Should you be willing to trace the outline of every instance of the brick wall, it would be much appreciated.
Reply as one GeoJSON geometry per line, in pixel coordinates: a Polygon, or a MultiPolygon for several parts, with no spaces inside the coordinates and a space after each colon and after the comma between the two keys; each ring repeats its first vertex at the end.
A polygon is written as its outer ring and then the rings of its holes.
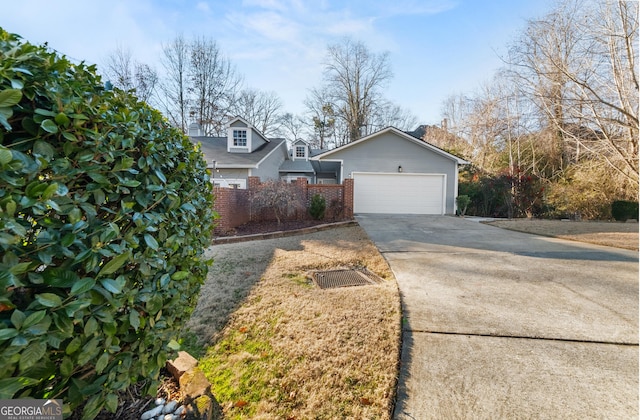
{"type": "MultiPolygon", "coordinates": [[[[262,185],[258,177],[248,177],[247,190],[218,187],[214,188],[215,201],[214,209],[220,217],[217,221],[216,233],[229,232],[234,228],[250,221],[275,220],[273,213],[268,211],[262,212],[253,211],[250,198],[262,185]]],[[[311,218],[306,211],[314,194],[321,194],[325,199],[327,208],[325,214],[325,220],[329,221],[348,220],[353,218],[353,179],[347,179],[343,185],[308,184],[307,178],[298,178],[294,185],[298,190],[302,200],[305,204],[305,209],[291,212],[288,218],[298,220],[311,218]]]]}
{"type": "Polygon", "coordinates": [[[215,231],[215,233],[227,232],[231,230],[235,227],[248,222],[251,218],[249,199],[250,194],[249,190],[235,189],[220,187],[214,187],[213,192],[215,197],[214,206],[214,210],[218,213],[219,217],[215,231]]]}

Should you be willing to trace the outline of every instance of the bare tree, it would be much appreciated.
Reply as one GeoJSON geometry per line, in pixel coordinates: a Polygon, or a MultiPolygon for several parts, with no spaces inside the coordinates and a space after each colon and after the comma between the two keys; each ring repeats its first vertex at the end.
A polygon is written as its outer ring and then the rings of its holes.
{"type": "Polygon", "coordinates": [[[226,122],[231,115],[232,107],[242,82],[231,63],[223,54],[218,45],[214,40],[201,37],[193,40],[190,49],[188,75],[189,85],[187,90],[191,96],[190,105],[190,117],[201,126],[205,135],[221,135],[224,131],[226,122]]]}
{"type": "Polygon", "coordinates": [[[160,89],[163,93],[160,100],[164,113],[172,124],[186,133],[189,122],[189,102],[187,89],[189,81],[187,75],[189,67],[189,52],[190,48],[189,44],[180,33],[170,42],[163,46],[163,53],[161,61],[165,74],[164,80],[160,83],[160,89]]]}
{"type": "MultiPolygon", "coordinates": [[[[343,137],[336,134],[336,113],[329,91],[325,86],[321,88],[314,88],[309,91],[304,103],[307,109],[308,114],[312,124],[313,140],[321,150],[328,147],[331,142],[330,138],[343,137]]],[[[343,143],[337,144],[334,140],[332,145],[337,146],[343,143]]]]}
{"type": "Polygon", "coordinates": [[[120,46],[118,46],[112,53],[108,55],[106,63],[106,75],[114,86],[124,90],[130,90],[134,88],[132,69],[132,60],[131,51],[120,46]]]}
{"type": "Polygon", "coordinates": [[[361,42],[345,39],[340,43],[328,45],[324,73],[324,78],[334,111],[339,118],[343,120],[348,132],[348,140],[353,141],[371,132],[373,113],[382,98],[382,89],[392,76],[388,53],[374,54],[361,42]]]}
{"type": "Polygon", "coordinates": [[[295,184],[290,184],[280,180],[268,180],[261,184],[259,189],[251,196],[251,202],[257,211],[271,210],[276,218],[279,226],[283,219],[292,213],[303,209],[305,205],[304,200],[295,184]]]}
{"type": "Polygon", "coordinates": [[[301,138],[307,134],[307,124],[305,120],[301,117],[299,115],[295,115],[291,113],[286,113],[281,115],[280,119],[279,134],[285,138],[290,144],[294,141],[301,138]]]}
{"type": "Polygon", "coordinates": [[[105,75],[111,82],[114,86],[124,90],[135,90],[137,97],[141,100],[147,102],[151,99],[154,93],[158,78],[157,72],[153,68],[146,64],[140,63],[132,59],[132,55],[130,50],[119,46],[107,57],[105,68],[105,75]]]}
{"type": "Polygon", "coordinates": [[[577,161],[582,158],[603,160],[614,171],[623,175],[638,187],[638,138],[639,134],[638,105],[638,71],[636,60],[638,53],[638,2],[608,0],[604,1],[568,0],[559,3],[556,9],[542,19],[530,21],[524,37],[513,46],[513,60],[521,85],[546,116],[548,123],[546,127],[556,133],[564,154],[562,165],[566,166],[568,160],[577,161]]]}
{"type": "Polygon", "coordinates": [[[155,69],[144,63],[135,63],[134,68],[134,76],[135,86],[134,88],[139,99],[148,102],[154,97],[159,78],[155,69]]]}
{"type": "Polygon", "coordinates": [[[639,6],[637,2],[610,0],[559,0],[553,10],[541,18],[529,21],[521,37],[511,46],[505,68],[500,70],[493,81],[474,94],[452,96],[444,104],[443,115],[450,124],[448,130],[467,140],[472,149],[469,157],[481,173],[511,181],[507,204],[516,207],[519,191],[513,180],[522,180],[523,174],[539,180],[543,187],[548,211],[564,214],[581,214],[587,217],[606,217],[611,201],[617,199],[637,199],[638,194],[639,80],[636,59],[638,55],[639,6]]]}
{"type": "Polygon", "coordinates": [[[411,111],[391,102],[381,100],[376,105],[372,113],[371,120],[371,132],[380,130],[390,126],[406,131],[416,127],[418,123],[416,116],[411,113],[411,111]]]}
{"type": "Polygon", "coordinates": [[[276,92],[266,92],[255,89],[243,89],[237,96],[231,107],[233,113],[244,118],[265,135],[270,136],[275,135],[278,131],[281,121],[281,117],[280,112],[282,108],[282,102],[276,92]]]}

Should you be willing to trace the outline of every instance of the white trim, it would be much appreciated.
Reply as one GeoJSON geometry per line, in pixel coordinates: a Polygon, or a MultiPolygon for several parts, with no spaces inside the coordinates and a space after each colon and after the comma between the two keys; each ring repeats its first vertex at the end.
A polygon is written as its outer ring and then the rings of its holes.
{"type": "Polygon", "coordinates": [[[458,165],[456,164],[454,175],[454,181],[453,202],[453,214],[456,215],[457,213],[457,200],[458,194],[459,180],[458,165]]]}
{"type": "MultiPolygon", "coordinates": [[[[322,160],[322,162],[336,162],[340,163],[340,180],[336,179],[336,183],[341,184],[343,184],[345,179],[344,174],[344,159],[325,159],[327,160],[322,160]]],[[[312,160],[316,160],[313,158],[309,159],[312,160]]]]}
{"type": "MultiPolygon", "coordinates": [[[[270,140],[254,126],[249,122],[243,118],[239,116],[236,116],[227,123],[227,127],[230,128],[233,123],[237,121],[239,121],[246,125],[248,129],[249,129],[253,132],[259,135],[265,142],[270,143],[270,140]]],[[[243,128],[245,127],[240,127],[243,128]]]]}
{"type": "Polygon", "coordinates": [[[309,184],[311,184],[313,183],[313,179],[311,177],[302,175],[289,175],[285,176],[281,176],[280,179],[285,181],[288,183],[292,183],[290,182],[295,181],[299,178],[306,178],[309,184]]]}
{"type": "MultiPolygon", "coordinates": [[[[272,154],[280,149],[281,145],[287,141],[283,139],[280,143],[261,159],[261,160],[254,164],[227,164],[216,162],[216,168],[221,169],[249,169],[253,168],[255,169],[259,168],[260,164],[272,154]]],[[[284,150],[282,151],[285,153],[288,151],[284,150]]]]}
{"type": "Polygon", "coordinates": [[[239,116],[237,116],[232,119],[228,121],[227,126],[231,128],[231,124],[236,123],[234,122],[239,121],[241,122],[247,126],[247,128],[253,128],[251,124],[246,120],[243,118],[239,116]]]}
{"type": "Polygon", "coordinates": [[[308,158],[308,147],[304,145],[294,145],[294,147],[292,155],[292,160],[301,159],[307,160],[308,158]],[[298,150],[301,149],[302,151],[302,156],[298,156],[298,150]]]}
{"type": "Polygon", "coordinates": [[[242,178],[212,178],[211,181],[214,185],[219,184],[216,186],[227,188],[233,188],[233,185],[237,185],[237,189],[247,189],[247,180],[242,178]]]}
{"type": "Polygon", "coordinates": [[[332,178],[318,178],[316,182],[317,184],[326,185],[338,185],[337,180],[332,178]]]}
{"type": "Polygon", "coordinates": [[[388,127],[355,141],[315,156],[311,160],[322,160],[331,155],[339,152],[383,134],[390,132],[429,150],[446,158],[453,160],[458,164],[468,164],[469,162],[434,146],[426,142],[409,135],[394,127],[388,127]]]}
{"type": "Polygon", "coordinates": [[[252,144],[253,130],[249,127],[233,127],[229,126],[227,130],[227,153],[251,153],[252,149],[252,144]],[[246,146],[234,146],[234,131],[244,131],[246,134],[246,146]]]}

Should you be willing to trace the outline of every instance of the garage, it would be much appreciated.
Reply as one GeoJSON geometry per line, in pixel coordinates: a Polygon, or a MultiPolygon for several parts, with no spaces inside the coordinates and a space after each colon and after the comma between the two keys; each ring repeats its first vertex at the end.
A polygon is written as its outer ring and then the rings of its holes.
{"type": "Polygon", "coordinates": [[[403,214],[433,214],[440,215],[445,213],[445,196],[446,174],[393,173],[355,172],[352,174],[354,181],[354,213],[380,213],[403,214]]]}
{"type": "Polygon", "coordinates": [[[468,164],[465,160],[436,147],[426,141],[392,127],[389,127],[355,141],[312,157],[311,160],[334,165],[337,169],[336,179],[341,183],[348,181],[354,185],[349,189],[353,194],[348,207],[355,213],[432,214],[439,215],[456,213],[456,198],[458,194],[458,166],[468,164]]]}

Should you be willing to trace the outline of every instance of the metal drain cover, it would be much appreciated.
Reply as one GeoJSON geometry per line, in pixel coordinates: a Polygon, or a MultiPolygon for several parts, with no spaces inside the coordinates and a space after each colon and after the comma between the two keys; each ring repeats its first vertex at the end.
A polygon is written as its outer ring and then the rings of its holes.
{"type": "Polygon", "coordinates": [[[374,284],[377,283],[373,280],[376,276],[366,270],[346,269],[342,269],[338,270],[320,271],[312,273],[312,278],[317,286],[322,289],[357,286],[361,286],[374,284]]]}

